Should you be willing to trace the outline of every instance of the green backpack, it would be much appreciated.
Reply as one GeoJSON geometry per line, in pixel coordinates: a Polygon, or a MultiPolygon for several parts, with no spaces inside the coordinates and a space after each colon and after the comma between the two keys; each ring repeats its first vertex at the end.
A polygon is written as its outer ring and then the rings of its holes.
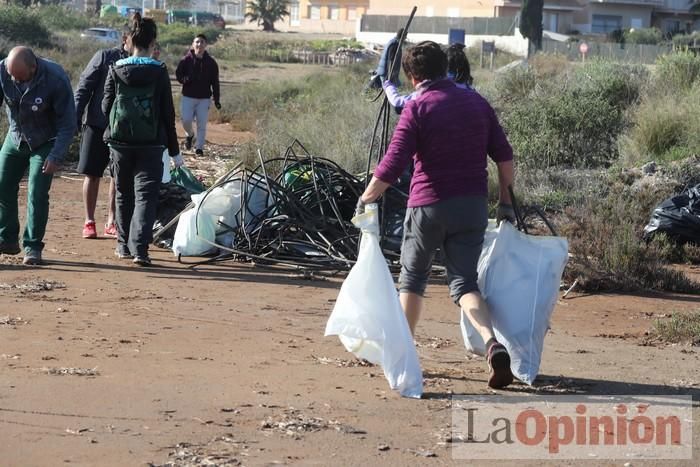
{"type": "Polygon", "coordinates": [[[157,84],[155,81],[147,85],[139,87],[125,84],[112,69],[112,76],[115,83],[115,99],[109,117],[111,139],[117,142],[132,144],[154,144],[158,142],[158,136],[159,118],[157,106],[154,101],[157,84]]]}

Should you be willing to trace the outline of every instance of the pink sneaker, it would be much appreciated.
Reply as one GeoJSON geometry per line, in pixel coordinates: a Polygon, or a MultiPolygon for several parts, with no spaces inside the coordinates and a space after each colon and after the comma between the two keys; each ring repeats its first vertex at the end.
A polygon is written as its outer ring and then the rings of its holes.
{"type": "Polygon", "coordinates": [[[115,223],[110,223],[112,224],[105,224],[104,232],[104,236],[106,237],[113,238],[117,238],[117,229],[115,223]]]}
{"type": "Polygon", "coordinates": [[[91,222],[86,222],[83,229],[83,238],[88,239],[93,239],[97,238],[96,226],[94,221],[89,221],[91,222]]]}

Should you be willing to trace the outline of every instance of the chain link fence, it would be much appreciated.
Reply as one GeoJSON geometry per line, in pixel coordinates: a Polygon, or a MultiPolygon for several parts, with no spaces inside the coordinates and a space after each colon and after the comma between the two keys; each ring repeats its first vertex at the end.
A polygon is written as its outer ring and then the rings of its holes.
{"type": "MultiPolygon", "coordinates": [[[[658,57],[672,52],[672,45],[666,45],[625,44],[615,43],[609,43],[587,42],[588,48],[586,58],[602,58],[619,61],[634,63],[652,64],[656,61],[658,57]]],[[[575,61],[582,59],[579,49],[580,42],[561,42],[549,40],[544,40],[542,46],[542,52],[547,53],[556,53],[564,55],[570,60],[575,61]]]]}

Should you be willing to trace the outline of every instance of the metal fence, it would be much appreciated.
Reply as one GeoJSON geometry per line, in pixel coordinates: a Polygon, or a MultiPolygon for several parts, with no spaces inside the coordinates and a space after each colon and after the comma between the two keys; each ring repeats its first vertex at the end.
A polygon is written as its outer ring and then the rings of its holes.
{"type": "MultiPolygon", "coordinates": [[[[500,18],[475,17],[469,18],[435,17],[414,17],[410,29],[410,33],[427,34],[447,34],[450,29],[463,29],[467,35],[513,35],[516,23],[516,19],[512,17],[500,18]]],[[[394,32],[405,25],[408,20],[408,16],[373,15],[362,15],[360,29],[364,32],[394,32]]]]}
{"type": "MultiPolygon", "coordinates": [[[[650,45],[636,44],[602,43],[593,42],[587,43],[588,47],[586,58],[603,58],[627,62],[650,64],[655,62],[658,57],[672,52],[672,46],[668,45],[650,45]]],[[[558,53],[567,56],[571,61],[581,60],[581,55],[579,49],[580,42],[561,42],[549,40],[544,40],[542,46],[542,51],[546,53],[558,53]]]]}

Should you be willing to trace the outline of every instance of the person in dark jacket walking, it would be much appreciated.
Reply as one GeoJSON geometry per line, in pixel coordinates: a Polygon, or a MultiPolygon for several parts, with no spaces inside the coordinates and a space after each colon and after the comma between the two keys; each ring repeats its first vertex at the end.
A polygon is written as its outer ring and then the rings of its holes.
{"type": "Polygon", "coordinates": [[[206,36],[200,34],[195,37],[191,50],[182,58],[176,69],[176,79],[182,84],[181,115],[183,127],[186,133],[185,148],[191,150],[194,141],[196,155],[202,156],[203,154],[209,110],[212,96],[217,109],[221,109],[220,98],[219,71],[217,63],[206,50],[207,44],[206,36]],[[197,125],[196,139],[193,129],[193,123],[196,119],[197,125]]]}
{"type": "MultiPolygon", "coordinates": [[[[101,108],[103,98],[104,86],[109,69],[116,61],[128,57],[125,32],[121,47],[100,50],[96,52],[80,76],[80,80],[74,95],[79,130],[82,130],[79,157],[78,172],[85,176],[83,183],[83,198],[85,210],[85,221],[83,229],[83,238],[93,239],[97,237],[95,218],[96,205],[99,191],[100,180],[109,163],[110,157],[110,151],[102,136],[108,124],[107,119],[101,108]]],[[[108,217],[104,229],[104,236],[113,238],[117,236],[115,221],[115,189],[114,177],[111,177],[109,191],[108,217]]]]}
{"type": "Polygon", "coordinates": [[[164,64],[150,57],[156,40],[157,28],[154,20],[135,14],[132,20],[134,25],[126,41],[132,52],[131,57],[117,61],[108,74],[105,84],[102,110],[108,117],[109,125],[104,134],[105,140],[109,145],[117,189],[116,204],[116,215],[118,238],[116,256],[124,259],[133,258],[133,262],[141,266],[149,266],[151,261],[147,251],[152,239],[152,230],[156,215],[159,188],[163,170],[162,151],[166,146],[175,165],[179,166],[184,163],[179,152],[175,124],[175,114],[168,72],[164,64]]]}
{"type": "Polygon", "coordinates": [[[49,215],[49,195],[53,174],[60,168],[76,130],[75,106],[70,80],[62,67],[53,62],[36,56],[30,48],[20,46],[12,49],[5,60],[0,61],[0,105],[5,102],[9,129],[0,152],[0,254],[16,254],[21,251],[19,245],[18,193],[21,179],[28,170],[26,223],[23,236],[24,264],[36,265],[42,263],[43,240],[49,215]]]}

